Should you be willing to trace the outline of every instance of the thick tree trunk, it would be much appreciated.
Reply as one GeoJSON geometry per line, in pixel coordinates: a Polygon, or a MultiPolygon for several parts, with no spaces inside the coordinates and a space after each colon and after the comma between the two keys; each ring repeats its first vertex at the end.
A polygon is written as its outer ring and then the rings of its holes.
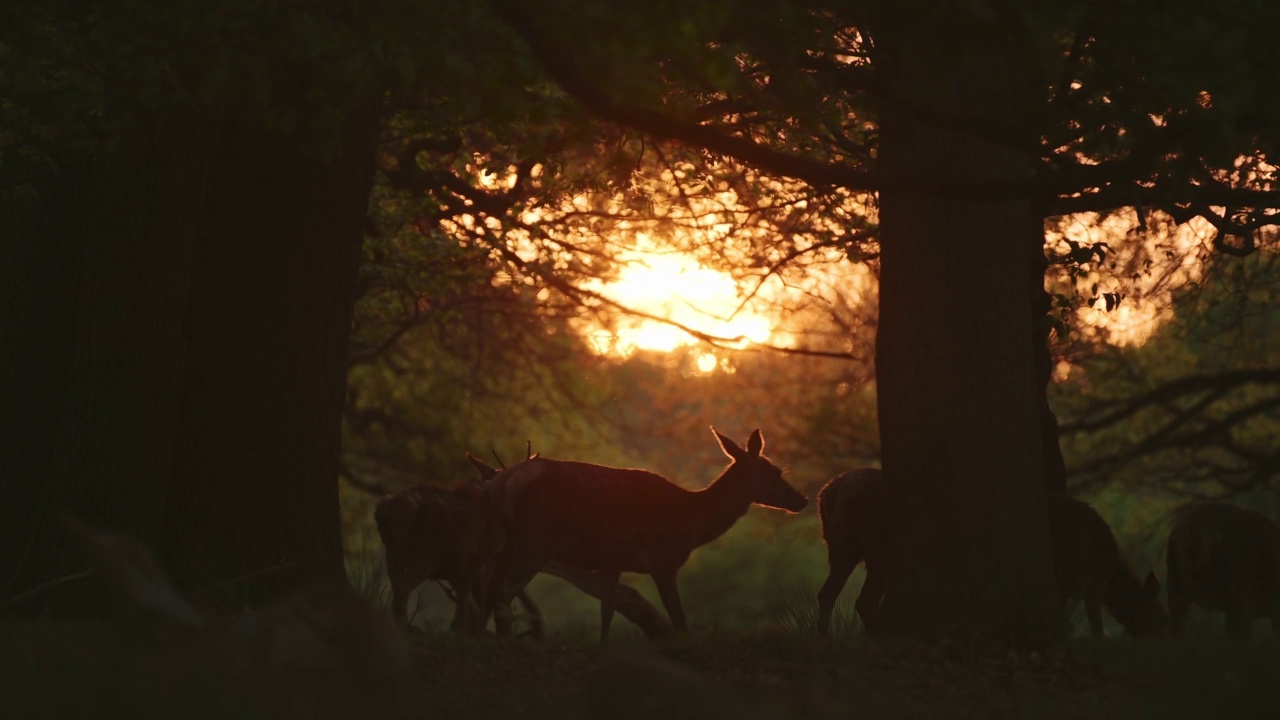
{"type": "Polygon", "coordinates": [[[339,156],[327,163],[300,150],[285,137],[245,129],[232,133],[211,180],[210,202],[195,259],[191,295],[183,320],[187,365],[173,467],[168,489],[163,550],[168,566],[183,569],[178,581],[193,589],[276,566],[284,573],[262,577],[238,599],[251,601],[319,575],[341,576],[343,570],[337,481],[348,336],[378,130],[376,111],[352,117],[339,156]]]}
{"type": "MultiPolygon", "coordinates": [[[[12,292],[9,321],[26,324],[4,356],[6,394],[18,400],[5,408],[4,437],[20,439],[5,448],[4,465],[19,469],[6,485],[4,539],[6,595],[82,568],[87,563],[54,518],[62,509],[102,526],[126,530],[154,547],[159,541],[185,359],[181,345],[181,313],[187,299],[192,253],[205,200],[207,167],[216,154],[216,130],[209,122],[188,118],[162,126],[141,126],[121,139],[116,149],[76,165],[64,159],[61,174],[40,194],[41,206],[8,209],[19,232],[14,243],[25,260],[12,292]]],[[[94,599],[79,597],[78,606],[92,605],[94,599]]]]}
{"type": "Polygon", "coordinates": [[[63,508],[92,524],[129,532],[160,551],[180,585],[191,591],[277,565],[291,566],[294,576],[272,579],[236,599],[252,600],[306,578],[342,572],[336,480],[347,333],[377,132],[375,112],[352,118],[338,158],[324,161],[292,139],[193,115],[139,125],[74,176],[64,172],[39,209],[8,208],[24,233],[17,251],[23,262],[3,318],[19,341],[2,356],[5,394],[18,400],[3,411],[4,466],[19,469],[5,489],[2,581],[6,596],[87,565],[53,518],[63,508]]]}
{"type": "Polygon", "coordinates": [[[1061,624],[1053,583],[1047,522],[1041,357],[1031,338],[1042,337],[1038,291],[1026,280],[1044,269],[1026,249],[1042,237],[1042,220],[1032,186],[1036,141],[1031,122],[1043,91],[1026,48],[1027,28],[969,17],[959,6],[945,5],[919,13],[889,19],[877,39],[877,67],[890,91],[882,121],[880,163],[887,185],[881,196],[882,269],[877,368],[883,467],[893,490],[897,530],[881,619],[885,632],[930,636],[974,633],[1019,644],[1040,644],[1054,637],[1061,624]]]}

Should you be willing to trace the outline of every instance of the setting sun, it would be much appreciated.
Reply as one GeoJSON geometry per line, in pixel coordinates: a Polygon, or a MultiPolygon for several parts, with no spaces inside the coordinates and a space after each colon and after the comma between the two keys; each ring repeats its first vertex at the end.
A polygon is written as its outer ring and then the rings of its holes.
{"type": "MultiPolygon", "coordinates": [[[[594,282],[587,288],[625,307],[669,322],[647,317],[626,316],[617,318],[610,329],[599,325],[584,329],[598,352],[625,356],[638,349],[667,352],[700,342],[683,327],[717,338],[725,345],[736,347],[768,342],[773,338],[774,328],[770,318],[743,305],[738,287],[727,273],[704,267],[688,254],[641,249],[625,252],[625,262],[616,279],[609,282],[594,282]]],[[[715,355],[708,353],[699,357],[697,364],[702,373],[714,371],[717,361],[715,355]]]]}

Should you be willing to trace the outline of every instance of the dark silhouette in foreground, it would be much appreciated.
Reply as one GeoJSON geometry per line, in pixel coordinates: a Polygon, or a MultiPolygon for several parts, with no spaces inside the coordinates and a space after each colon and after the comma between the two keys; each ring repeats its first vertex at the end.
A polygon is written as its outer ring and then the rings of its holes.
{"type": "MultiPolygon", "coordinates": [[[[1072,498],[1051,497],[1048,510],[1053,547],[1054,569],[1062,600],[1084,600],[1093,635],[1103,637],[1101,610],[1104,606],[1133,636],[1163,633],[1168,618],[1159,600],[1159,583],[1153,572],[1142,582],[1123,558],[1110,528],[1091,506],[1072,498]]],[[[877,631],[877,614],[885,592],[888,550],[894,528],[881,470],[862,467],[832,478],[819,492],[818,507],[828,551],[829,575],[818,594],[818,631],[827,635],[835,602],[857,564],[865,562],[868,575],[854,607],[868,633],[877,631]]]]}
{"type": "Polygon", "coordinates": [[[1280,637],[1280,526],[1261,513],[1225,503],[1202,503],[1179,510],[1169,537],[1166,558],[1171,633],[1179,633],[1192,602],[1207,610],[1225,613],[1226,637],[1241,640],[1251,638],[1253,619],[1269,617],[1273,635],[1280,637]]]}
{"type": "Polygon", "coordinates": [[[110,592],[119,639],[123,643],[111,657],[112,669],[124,666],[134,671],[121,676],[128,681],[103,693],[96,703],[127,708],[130,715],[173,717],[196,708],[208,717],[290,717],[303,708],[308,718],[413,717],[420,715],[422,686],[409,643],[381,609],[361,598],[341,579],[318,583],[268,604],[235,614],[210,610],[176,588],[149,547],[129,534],[93,527],[65,514],[60,523],[94,564],[94,579],[110,592]]]}
{"type": "Polygon", "coordinates": [[[701,491],[688,491],[651,472],[540,458],[526,461],[496,475],[489,487],[510,524],[512,557],[503,577],[503,591],[495,607],[509,607],[510,599],[551,561],[600,574],[601,641],[607,640],[616,600],[616,588],[622,571],[651,574],[674,629],[688,629],[675,578],[693,550],[721,536],[754,504],[797,512],[805,507],[808,500],[783,479],[781,470],[761,454],[765,441],[757,429],[744,448],[715,432],[723,452],[734,461],[715,481],[701,491]]]}

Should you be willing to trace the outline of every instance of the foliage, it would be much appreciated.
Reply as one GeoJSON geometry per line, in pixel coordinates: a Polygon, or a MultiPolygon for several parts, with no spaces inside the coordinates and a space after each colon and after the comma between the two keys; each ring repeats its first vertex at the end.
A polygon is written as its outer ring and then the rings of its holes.
{"type": "Polygon", "coordinates": [[[1277,459],[1273,445],[1279,419],[1275,367],[1280,357],[1274,338],[1280,317],[1274,297],[1277,254],[1268,248],[1244,258],[1218,256],[1206,265],[1204,283],[1185,288],[1175,296],[1171,318],[1144,346],[1107,352],[1083,364],[1054,394],[1064,419],[1064,449],[1081,487],[1103,487],[1114,482],[1132,488],[1154,488],[1190,497],[1251,499],[1259,490],[1277,490],[1277,459]]]}

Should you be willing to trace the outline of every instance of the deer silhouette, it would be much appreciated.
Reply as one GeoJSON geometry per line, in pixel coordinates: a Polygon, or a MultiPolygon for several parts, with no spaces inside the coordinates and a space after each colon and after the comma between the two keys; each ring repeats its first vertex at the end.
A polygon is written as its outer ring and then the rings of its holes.
{"type": "Polygon", "coordinates": [[[1207,610],[1225,612],[1226,632],[1228,638],[1246,640],[1251,636],[1253,619],[1269,617],[1273,635],[1280,636],[1280,526],[1259,512],[1225,503],[1200,503],[1179,511],[1169,537],[1166,556],[1169,606],[1172,633],[1180,630],[1192,602],[1207,610]]]}
{"type": "Polygon", "coordinates": [[[721,448],[733,462],[706,488],[696,491],[685,490],[653,472],[542,458],[530,459],[499,473],[488,486],[508,523],[513,554],[503,573],[497,606],[503,606],[551,561],[598,574],[600,581],[601,642],[606,641],[615,607],[615,589],[622,572],[651,574],[672,625],[677,630],[688,630],[676,577],[693,550],[724,534],[754,503],[795,513],[806,507],[807,499],[783,479],[781,470],[762,454],[765,439],[757,428],[744,449],[711,428],[721,448]]]}

